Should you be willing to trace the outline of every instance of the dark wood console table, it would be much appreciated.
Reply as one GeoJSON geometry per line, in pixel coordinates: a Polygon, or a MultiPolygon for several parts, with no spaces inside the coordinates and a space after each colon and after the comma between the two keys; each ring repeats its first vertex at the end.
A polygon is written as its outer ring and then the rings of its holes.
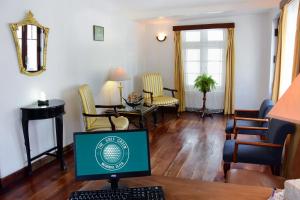
{"type": "Polygon", "coordinates": [[[31,105],[21,108],[22,114],[22,122],[24,138],[28,163],[28,174],[31,175],[32,173],[32,166],[31,161],[35,160],[41,156],[46,155],[55,156],[60,162],[60,166],[61,170],[65,170],[66,168],[63,157],[63,114],[65,113],[64,108],[65,102],[62,100],[54,99],[49,101],[49,106],[39,106],[37,102],[31,105]],[[28,126],[29,120],[35,120],[48,119],[50,118],[55,118],[57,146],[54,147],[36,156],[31,158],[30,147],[29,135],[28,126]],[[55,150],[57,150],[56,154],[50,153],[55,150]]]}

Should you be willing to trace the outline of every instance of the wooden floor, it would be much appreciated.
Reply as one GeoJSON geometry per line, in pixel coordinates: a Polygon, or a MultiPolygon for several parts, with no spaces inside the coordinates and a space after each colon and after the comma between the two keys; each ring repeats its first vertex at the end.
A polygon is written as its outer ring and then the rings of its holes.
{"type": "MultiPolygon", "coordinates": [[[[225,117],[221,115],[214,115],[213,119],[207,118],[201,121],[196,113],[184,113],[178,120],[175,115],[169,114],[165,116],[164,120],[160,119],[157,127],[153,127],[149,121],[148,124],[151,140],[150,148],[151,154],[151,158],[152,174],[159,175],[209,181],[224,181],[222,169],[222,151],[225,138],[224,129],[226,121],[225,117]]],[[[78,182],[74,180],[74,166],[73,155],[70,153],[65,156],[68,167],[68,172],[60,172],[58,163],[54,162],[35,171],[32,176],[1,191],[0,200],[9,199],[66,199],[72,191],[77,190],[86,184],[86,182],[78,182]]],[[[232,168],[243,168],[254,169],[268,172],[267,168],[262,166],[235,164],[232,168]]]]}

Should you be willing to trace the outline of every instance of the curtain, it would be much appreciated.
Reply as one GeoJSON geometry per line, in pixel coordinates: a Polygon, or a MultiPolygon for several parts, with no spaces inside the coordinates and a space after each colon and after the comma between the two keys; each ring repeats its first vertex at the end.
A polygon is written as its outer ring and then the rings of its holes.
{"type": "Polygon", "coordinates": [[[284,7],[281,12],[279,20],[278,33],[277,49],[276,58],[275,71],[273,83],[272,94],[272,100],[276,103],[279,97],[279,89],[280,81],[281,63],[281,58],[282,46],[283,34],[285,34],[284,30],[283,29],[283,25],[286,23],[283,23],[287,20],[282,20],[286,18],[286,12],[285,14],[286,9],[284,7]]]}
{"type": "Polygon", "coordinates": [[[298,10],[297,23],[297,27],[295,41],[294,57],[293,64],[293,75],[292,79],[294,80],[296,77],[300,72],[300,6],[298,6],[298,10]]]}
{"type": "Polygon", "coordinates": [[[181,38],[181,32],[179,31],[175,31],[174,33],[175,51],[175,71],[174,69],[175,75],[174,73],[175,81],[175,87],[177,90],[176,96],[179,101],[179,111],[181,112],[185,111],[185,99],[184,80],[184,73],[182,61],[181,38]]]}
{"type": "MultiPolygon", "coordinates": [[[[286,4],[281,11],[281,13],[279,21],[279,25],[278,29],[279,29],[278,39],[277,50],[276,61],[274,79],[273,83],[272,96],[272,101],[277,102],[281,94],[284,92],[282,86],[285,85],[281,82],[285,81],[285,78],[284,78],[282,73],[286,71],[283,70],[285,70],[284,66],[288,66],[285,64],[290,60],[286,57],[290,54],[286,54],[289,49],[288,47],[287,49],[287,43],[290,39],[287,36],[288,22],[288,18],[289,4],[286,4]]],[[[289,27],[291,26],[290,24],[289,27]]]]}
{"type": "Polygon", "coordinates": [[[235,68],[235,54],[234,35],[234,28],[229,28],[228,31],[227,47],[226,60],[226,77],[225,90],[224,109],[224,114],[234,114],[234,100],[235,96],[234,96],[235,68]]]}

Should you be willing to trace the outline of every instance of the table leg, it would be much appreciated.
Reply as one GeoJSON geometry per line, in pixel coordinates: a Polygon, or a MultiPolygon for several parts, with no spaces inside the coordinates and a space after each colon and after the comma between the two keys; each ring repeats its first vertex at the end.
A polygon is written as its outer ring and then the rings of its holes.
{"type": "Polygon", "coordinates": [[[157,125],[157,109],[152,112],[153,121],[155,128],[157,125]]]}
{"type": "Polygon", "coordinates": [[[26,152],[28,164],[27,171],[28,169],[28,175],[31,175],[32,173],[31,157],[30,152],[30,144],[29,139],[28,124],[29,120],[22,118],[22,124],[24,139],[26,150],[26,152]]]}
{"type": "Polygon", "coordinates": [[[55,116],[56,131],[57,147],[57,156],[60,162],[60,166],[61,170],[66,170],[67,168],[64,162],[63,153],[63,117],[64,116],[60,115],[56,117],[55,116]]]}
{"type": "Polygon", "coordinates": [[[143,129],[144,127],[144,117],[145,116],[141,115],[139,121],[140,128],[143,129]]]}

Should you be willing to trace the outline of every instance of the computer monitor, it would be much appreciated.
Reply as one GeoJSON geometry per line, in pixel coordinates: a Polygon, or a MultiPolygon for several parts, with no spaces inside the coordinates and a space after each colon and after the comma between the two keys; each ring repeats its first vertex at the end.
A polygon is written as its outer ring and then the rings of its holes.
{"type": "Polygon", "coordinates": [[[74,146],[75,168],[75,174],[76,180],[89,180],[108,179],[112,188],[118,187],[118,182],[119,178],[128,177],[146,176],[151,175],[150,158],[149,148],[148,131],[144,129],[142,130],[109,131],[93,132],[80,132],[74,133],[74,146]]]}

